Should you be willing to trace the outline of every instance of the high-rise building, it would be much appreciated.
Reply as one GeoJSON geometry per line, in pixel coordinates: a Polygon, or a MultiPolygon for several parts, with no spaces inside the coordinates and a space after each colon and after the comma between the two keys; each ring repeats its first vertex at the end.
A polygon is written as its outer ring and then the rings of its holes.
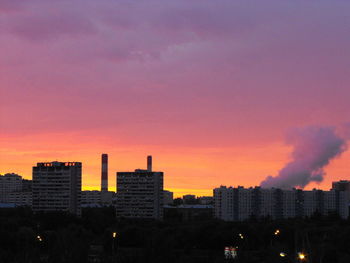
{"type": "Polygon", "coordinates": [[[341,181],[332,182],[332,189],[340,191],[346,191],[350,192],[350,181],[346,180],[339,180],[341,181]]]}
{"type": "MultiPolygon", "coordinates": [[[[151,218],[161,220],[163,219],[163,172],[155,172],[151,170],[151,166],[147,165],[148,170],[137,169],[133,172],[117,172],[117,204],[116,213],[118,217],[135,218],[151,218]]],[[[149,162],[149,157],[147,159],[149,162]]]]}
{"type": "Polygon", "coordinates": [[[33,212],[46,212],[63,211],[78,215],[81,215],[81,190],[82,164],[79,162],[56,162],[37,163],[37,166],[33,166],[33,180],[32,184],[33,200],[33,212]]]}
{"type": "Polygon", "coordinates": [[[108,191],[108,154],[102,154],[101,175],[101,191],[108,191]]]}
{"type": "Polygon", "coordinates": [[[226,221],[242,221],[254,217],[258,218],[269,217],[276,219],[299,217],[309,217],[316,213],[327,215],[331,213],[337,213],[341,218],[345,219],[349,217],[348,202],[348,193],[344,191],[333,190],[329,191],[316,190],[308,191],[298,190],[300,189],[283,190],[274,188],[268,189],[264,189],[259,187],[251,188],[237,187],[237,188],[221,186],[222,187],[214,189],[214,212],[216,217],[226,221]]]}
{"type": "Polygon", "coordinates": [[[343,191],[347,193],[347,194],[349,209],[350,212],[350,181],[348,180],[339,180],[341,181],[333,182],[332,183],[332,190],[343,191]]]}

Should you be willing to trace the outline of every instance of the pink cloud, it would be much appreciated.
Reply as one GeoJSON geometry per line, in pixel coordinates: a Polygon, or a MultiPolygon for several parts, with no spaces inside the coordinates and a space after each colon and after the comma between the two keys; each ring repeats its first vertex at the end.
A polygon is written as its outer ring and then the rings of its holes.
{"type": "Polygon", "coordinates": [[[21,17],[10,24],[10,31],[15,34],[26,39],[39,41],[46,40],[57,40],[58,37],[63,36],[69,36],[74,38],[78,38],[87,34],[91,34],[95,32],[94,25],[88,19],[76,16],[76,14],[72,14],[57,12],[43,15],[41,14],[33,14],[21,17]]]}
{"type": "Polygon", "coordinates": [[[282,139],[285,129],[294,126],[323,123],[336,124],[347,120],[349,112],[347,99],[350,95],[347,87],[350,79],[347,71],[349,58],[348,18],[346,14],[350,4],[340,1],[323,1],[316,3],[299,1],[292,3],[249,1],[150,1],[98,1],[44,1],[36,0],[24,5],[15,5],[21,11],[6,13],[1,19],[0,39],[2,46],[0,53],[1,131],[6,134],[18,134],[63,131],[107,132],[110,137],[117,136],[136,143],[201,145],[206,144],[223,146],[227,144],[269,142],[282,139]]]}
{"type": "Polygon", "coordinates": [[[0,14],[3,14],[15,12],[21,10],[22,6],[24,5],[23,1],[19,0],[0,0],[0,14]]]}

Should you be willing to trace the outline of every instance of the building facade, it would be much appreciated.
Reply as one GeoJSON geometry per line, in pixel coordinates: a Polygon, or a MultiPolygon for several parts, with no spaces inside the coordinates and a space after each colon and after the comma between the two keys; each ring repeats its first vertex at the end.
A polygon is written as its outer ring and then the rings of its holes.
{"type": "Polygon", "coordinates": [[[32,180],[24,179],[22,177],[22,191],[25,192],[32,192],[32,180]]]}
{"type": "Polygon", "coordinates": [[[33,203],[33,212],[52,212],[59,211],[68,212],[77,215],[81,215],[81,188],[82,166],[81,162],[48,162],[46,163],[37,163],[37,166],[33,167],[33,179],[32,183],[33,203]]]}
{"type": "Polygon", "coordinates": [[[337,213],[341,218],[345,219],[349,217],[348,202],[348,193],[344,191],[333,190],[329,191],[315,190],[309,191],[305,191],[297,189],[288,190],[274,189],[276,188],[264,189],[259,187],[251,188],[237,187],[237,188],[221,186],[222,187],[214,189],[214,211],[215,217],[227,221],[242,221],[253,217],[258,218],[269,217],[274,219],[278,219],[300,217],[309,217],[317,213],[324,215],[333,213],[337,213]]]}
{"type": "Polygon", "coordinates": [[[7,201],[9,193],[22,191],[22,177],[17,174],[12,173],[8,173],[4,175],[0,175],[0,202],[2,203],[6,203],[9,201],[7,201]]]}
{"type": "Polygon", "coordinates": [[[162,220],[163,218],[163,172],[157,172],[151,171],[151,161],[148,156],[148,170],[137,169],[133,172],[117,172],[117,196],[116,213],[117,217],[134,218],[146,218],[162,220]]]}
{"type": "Polygon", "coordinates": [[[84,207],[96,207],[113,206],[113,197],[114,197],[116,193],[111,191],[99,191],[95,190],[89,191],[86,190],[81,192],[81,206],[84,207]]]}
{"type": "Polygon", "coordinates": [[[13,205],[13,207],[22,206],[32,206],[32,199],[31,180],[23,179],[20,175],[12,173],[8,173],[0,177],[0,203],[4,204],[13,205]]]}
{"type": "Polygon", "coordinates": [[[101,202],[101,191],[93,190],[90,191],[86,190],[81,192],[81,207],[99,207],[101,202]]]}
{"type": "Polygon", "coordinates": [[[212,205],[213,203],[213,197],[211,196],[201,196],[197,198],[199,204],[204,205],[212,205]]]}
{"type": "Polygon", "coordinates": [[[32,205],[32,192],[25,191],[22,191],[18,192],[12,192],[8,194],[6,199],[6,203],[11,204],[12,204],[16,207],[21,206],[27,206],[31,207],[32,205]]]}
{"type": "Polygon", "coordinates": [[[350,192],[350,181],[348,180],[339,180],[341,181],[332,182],[332,189],[340,191],[346,191],[350,192]]]}

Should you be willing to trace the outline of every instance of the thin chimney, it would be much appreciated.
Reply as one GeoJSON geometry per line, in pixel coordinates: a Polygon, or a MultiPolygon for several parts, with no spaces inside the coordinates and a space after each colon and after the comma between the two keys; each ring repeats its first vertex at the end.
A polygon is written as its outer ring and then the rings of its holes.
{"type": "Polygon", "coordinates": [[[147,157],[147,171],[151,172],[152,170],[152,156],[150,155],[148,156],[147,157]]]}
{"type": "Polygon", "coordinates": [[[108,191],[108,154],[102,154],[102,158],[101,175],[101,191],[108,191]]]}

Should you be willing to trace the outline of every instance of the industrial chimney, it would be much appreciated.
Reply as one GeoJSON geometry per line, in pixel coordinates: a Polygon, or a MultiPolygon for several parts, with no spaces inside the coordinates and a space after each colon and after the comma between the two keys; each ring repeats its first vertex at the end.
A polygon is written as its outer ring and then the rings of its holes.
{"type": "Polygon", "coordinates": [[[152,171],[152,156],[148,155],[150,156],[147,156],[147,171],[150,172],[152,171]]]}
{"type": "Polygon", "coordinates": [[[102,158],[101,175],[101,191],[108,191],[108,154],[102,154],[102,158]]]}

